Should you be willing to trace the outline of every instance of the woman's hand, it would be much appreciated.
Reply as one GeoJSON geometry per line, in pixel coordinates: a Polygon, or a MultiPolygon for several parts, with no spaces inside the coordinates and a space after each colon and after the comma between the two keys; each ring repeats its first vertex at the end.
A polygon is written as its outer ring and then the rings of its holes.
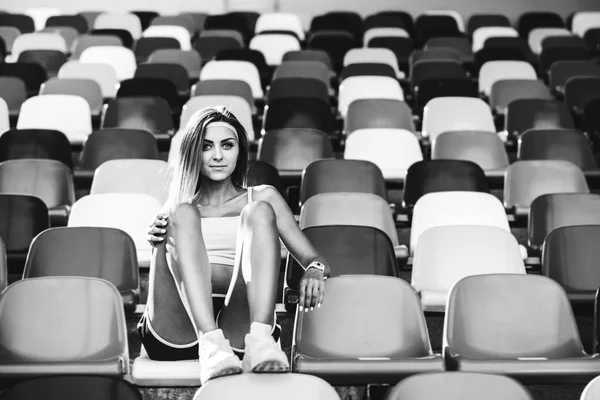
{"type": "Polygon", "coordinates": [[[168,215],[165,213],[159,213],[153,223],[149,226],[147,239],[151,246],[156,247],[164,242],[168,220],[168,215]]]}
{"type": "Polygon", "coordinates": [[[329,267],[326,266],[325,272],[323,272],[316,268],[307,268],[303,276],[300,281],[299,290],[299,299],[298,304],[300,312],[304,311],[306,312],[314,310],[314,306],[320,307],[323,301],[325,288],[325,278],[329,273],[329,267]]]}

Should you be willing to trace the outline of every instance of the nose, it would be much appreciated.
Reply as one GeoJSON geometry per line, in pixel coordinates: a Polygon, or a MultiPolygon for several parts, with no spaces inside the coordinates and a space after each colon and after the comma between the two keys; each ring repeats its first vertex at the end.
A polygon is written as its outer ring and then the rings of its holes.
{"type": "Polygon", "coordinates": [[[215,160],[222,160],[223,158],[222,150],[218,147],[215,147],[212,158],[215,160]]]}

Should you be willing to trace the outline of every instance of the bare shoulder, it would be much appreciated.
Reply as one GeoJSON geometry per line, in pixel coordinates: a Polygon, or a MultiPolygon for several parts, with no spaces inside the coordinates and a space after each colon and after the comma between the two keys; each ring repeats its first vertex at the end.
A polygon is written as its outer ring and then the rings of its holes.
{"type": "Polygon", "coordinates": [[[265,185],[261,185],[253,186],[252,189],[253,199],[256,201],[263,201],[271,203],[282,201],[283,199],[277,189],[271,185],[265,185]]]}

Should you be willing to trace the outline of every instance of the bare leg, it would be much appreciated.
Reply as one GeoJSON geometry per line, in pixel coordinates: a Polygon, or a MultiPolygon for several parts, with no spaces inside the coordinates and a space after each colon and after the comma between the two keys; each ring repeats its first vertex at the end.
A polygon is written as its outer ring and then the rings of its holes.
{"type": "Polygon", "coordinates": [[[201,227],[201,216],[197,208],[189,204],[180,204],[170,216],[170,223],[166,246],[170,256],[166,259],[177,286],[181,299],[198,334],[210,332],[217,329],[213,313],[212,298],[211,269],[203,239],[201,227]]]}

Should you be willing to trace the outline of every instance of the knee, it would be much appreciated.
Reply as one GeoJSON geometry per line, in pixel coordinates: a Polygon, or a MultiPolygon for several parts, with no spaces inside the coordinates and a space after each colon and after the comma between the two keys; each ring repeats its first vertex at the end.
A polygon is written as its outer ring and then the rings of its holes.
{"type": "Polygon", "coordinates": [[[176,229],[194,229],[200,224],[201,220],[201,216],[199,211],[196,207],[192,205],[187,203],[177,205],[170,213],[169,216],[169,225],[176,229]]]}
{"type": "Polygon", "coordinates": [[[248,204],[244,208],[241,213],[242,223],[249,225],[255,225],[259,224],[264,225],[276,225],[276,218],[275,213],[272,207],[268,202],[262,201],[257,201],[248,204]]]}

